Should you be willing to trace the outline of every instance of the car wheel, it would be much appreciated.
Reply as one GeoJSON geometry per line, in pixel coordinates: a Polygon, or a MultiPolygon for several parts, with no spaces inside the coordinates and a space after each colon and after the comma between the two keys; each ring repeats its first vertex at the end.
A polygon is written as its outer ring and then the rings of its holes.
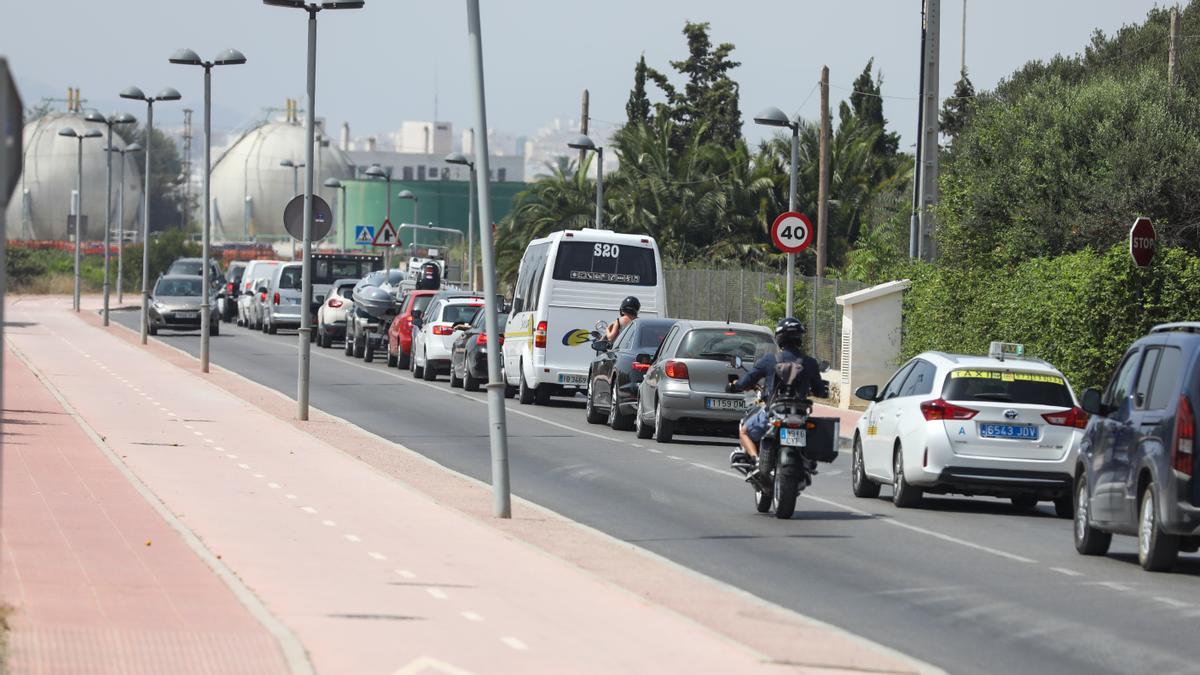
{"type": "Polygon", "coordinates": [[[437,372],[434,366],[428,360],[427,352],[423,352],[424,367],[422,375],[422,379],[425,381],[435,381],[437,372]]]}
{"type": "Polygon", "coordinates": [[[518,401],[522,404],[528,405],[534,403],[535,397],[535,391],[528,386],[523,374],[523,367],[522,365],[519,378],[518,397],[518,401]]]}
{"type": "Polygon", "coordinates": [[[1157,513],[1156,489],[1151,483],[1143,489],[1140,502],[1138,538],[1138,560],[1144,570],[1151,571],[1168,571],[1174,566],[1179,552],[1179,536],[1164,533],[1160,525],[1160,519],[1157,513]]]}
{"type": "Polygon", "coordinates": [[[401,369],[410,369],[411,365],[411,359],[410,355],[405,353],[398,347],[397,355],[397,367],[401,369]]]}
{"type": "Polygon", "coordinates": [[[368,337],[365,337],[364,342],[363,359],[365,363],[373,363],[375,352],[375,342],[368,337]]]}
{"type": "Polygon", "coordinates": [[[1112,534],[1098,530],[1090,525],[1090,497],[1086,474],[1081,474],[1076,483],[1074,506],[1074,542],[1077,552],[1083,555],[1099,556],[1107,553],[1112,539],[1112,534]]]}
{"type": "Polygon", "coordinates": [[[852,490],[855,497],[864,498],[878,498],[882,485],[871,480],[866,474],[862,448],[861,437],[856,434],[854,441],[852,453],[852,470],[851,474],[852,490]]]}
{"type": "Polygon", "coordinates": [[[267,325],[267,333],[271,335],[276,335],[278,331],[278,327],[272,322],[267,325]]]}
{"type": "Polygon", "coordinates": [[[422,378],[424,374],[424,368],[418,362],[414,354],[411,359],[411,373],[414,378],[422,378]]]}
{"type": "Polygon", "coordinates": [[[353,347],[353,357],[360,359],[364,357],[366,345],[366,340],[365,336],[357,336],[356,334],[353,347]]]}
{"type": "Polygon", "coordinates": [[[267,334],[267,326],[264,320],[259,319],[258,324],[258,328],[263,334],[267,334]]]}
{"type": "Polygon", "coordinates": [[[1071,519],[1074,514],[1072,495],[1068,493],[1060,496],[1053,501],[1056,516],[1065,519],[1071,519]]]}
{"type": "Polygon", "coordinates": [[[610,428],[614,430],[629,430],[634,426],[630,415],[621,412],[618,398],[616,394],[617,389],[616,387],[615,380],[610,382],[610,389],[613,393],[611,397],[610,407],[607,419],[607,423],[610,428]]]}
{"type": "Polygon", "coordinates": [[[209,336],[218,336],[220,332],[220,322],[211,322],[209,329],[209,336]]]}
{"type": "Polygon", "coordinates": [[[1036,508],[1038,501],[1039,501],[1035,495],[1017,495],[1010,498],[1013,507],[1019,510],[1030,510],[1036,508]]]}
{"type": "Polygon", "coordinates": [[[353,354],[354,341],[351,335],[348,331],[344,339],[344,354],[349,357],[354,355],[353,354]]]}
{"type": "Polygon", "coordinates": [[[910,508],[919,505],[922,500],[922,492],[919,488],[915,488],[908,484],[903,471],[903,449],[897,446],[894,455],[893,469],[894,473],[893,486],[893,504],[899,508],[910,508]]]}
{"type": "Polygon", "coordinates": [[[158,334],[158,330],[153,324],[149,324],[151,325],[148,325],[148,334],[152,336],[154,336],[158,334]]]}
{"type": "Polygon", "coordinates": [[[640,439],[650,439],[653,433],[653,429],[644,421],[641,406],[640,399],[634,416],[635,420],[635,430],[636,436],[640,439]]]}
{"type": "Polygon", "coordinates": [[[463,380],[457,376],[453,363],[450,368],[449,377],[449,383],[451,388],[463,388],[463,380]]]}
{"type": "Polygon", "coordinates": [[[585,410],[585,419],[590,424],[599,424],[605,421],[605,417],[596,409],[594,401],[595,392],[593,387],[589,386],[585,410]]]}
{"type": "MultiPolygon", "coordinates": [[[[480,380],[474,377],[469,367],[464,366],[464,373],[463,386],[466,391],[473,392],[479,391],[480,387],[480,380]]],[[[506,396],[508,395],[506,391],[506,396]]]]}
{"type": "Polygon", "coordinates": [[[653,435],[655,441],[659,443],[671,443],[674,433],[674,422],[668,420],[663,416],[662,403],[661,398],[656,405],[654,434],[653,435]]]}
{"type": "Polygon", "coordinates": [[[393,368],[397,367],[398,363],[398,356],[389,349],[388,352],[386,362],[387,367],[393,368]]]}

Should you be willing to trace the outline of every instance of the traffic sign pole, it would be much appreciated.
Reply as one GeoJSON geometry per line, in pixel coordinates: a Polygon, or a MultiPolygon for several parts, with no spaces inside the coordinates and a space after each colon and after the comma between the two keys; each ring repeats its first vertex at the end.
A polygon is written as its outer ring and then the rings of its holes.
{"type": "MultiPolygon", "coordinates": [[[[790,168],[789,201],[789,213],[795,213],[797,208],[798,158],[799,154],[799,124],[793,124],[792,128],[790,168]]],[[[787,258],[786,293],[786,316],[792,316],[794,311],[794,287],[795,265],[795,252],[788,252],[787,258]]]]}

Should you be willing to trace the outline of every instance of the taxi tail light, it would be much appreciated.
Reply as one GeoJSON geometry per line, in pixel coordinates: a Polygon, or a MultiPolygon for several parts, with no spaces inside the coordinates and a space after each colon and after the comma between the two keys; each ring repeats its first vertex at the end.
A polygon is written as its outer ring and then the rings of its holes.
{"type": "Polygon", "coordinates": [[[965,420],[972,419],[979,411],[955,405],[947,402],[943,399],[939,398],[933,400],[922,402],[920,406],[921,411],[927,421],[948,420],[965,420]]]}
{"type": "Polygon", "coordinates": [[[281,301],[281,297],[279,292],[275,292],[273,298],[273,304],[278,305],[279,305],[281,301]]]}
{"type": "Polygon", "coordinates": [[[1186,396],[1181,394],[1176,414],[1176,430],[1172,451],[1172,465],[1175,470],[1188,475],[1192,475],[1194,463],[1194,452],[1195,420],[1192,408],[1186,396]]]}
{"type": "Polygon", "coordinates": [[[664,373],[669,378],[683,380],[687,380],[689,376],[687,365],[681,361],[667,361],[664,367],[664,373]]]}
{"type": "Polygon", "coordinates": [[[340,308],[344,304],[341,299],[335,297],[335,298],[330,299],[329,304],[330,308],[340,308]]]}
{"type": "MultiPolygon", "coordinates": [[[[476,341],[477,345],[482,346],[486,346],[488,341],[486,334],[480,333],[477,337],[476,341]]],[[[504,336],[501,334],[498,339],[499,346],[503,346],[504,342],[504,336]]]]}
{"type": "Polygon", "coordinates": [[[1079,407],[1074,407],[1067,410],[1043,414],[1042,417],[1049,424],[1057,426],[1065,426],[1080,429],[1086,428],[1088,421],[1088,414],[1079,407]]]}
{"type": "Polygon", "coordinates": [[[635,372],[644,373],[648,371],[650,367],[650,363],[636,363],[636,362],[632,364],[632,368],[635,372]]]}
{"type": "Polygon", "coordinates": [[[446,336],[451,335],[455,332],[452,327],[447,325],[436,325],[432,327],[432,334],[440,336],[446,336]]]}
{"type": "Polygon", "coordinates": [[[545,349],[547,344],[547,332],[548,326],[546,321],[542,321],[537,324],[534,336],[534,344],[535,348],[545,349]]]}

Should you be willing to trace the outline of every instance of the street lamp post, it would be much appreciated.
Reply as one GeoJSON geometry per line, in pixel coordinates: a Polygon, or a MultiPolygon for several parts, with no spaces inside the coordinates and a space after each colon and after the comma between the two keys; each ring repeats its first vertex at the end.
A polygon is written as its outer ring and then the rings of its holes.
{"type": "MultiPolygon", "coordinates": [[[[293,195],[299,194],[298,177],[298,170],[307,166],[306,162],[296,162],[290,159],[282,159],[279,164],[283,167],[291,168],[293,172],[293,195]]],[[[291,241],[291,258],[295,261],[296,251],[294,237],[291,241]]]]}
{"type": "Polygon", "coordinates": [[[106,193],[104,245],[103,286],[103,325],[108,326],[110,322],[109,316],[110,302],[110,250],[112,198],[112,142],[113,126],[119,124],[128,124],[136,122],[134,117],[126,112],[106,117],[97,112],[93,111],[84,116],[86,121],[104,124],[107,128],[106,157],[106,193]]]}
{"type": "Polygon", "coordinates": [[[470,290],[475,291],[474,239],[475,217],[475,203],[476,175],[474,162],[461,153],[456,152],[447,155],[444,161],[451,164],[468,166],[469,170],[468,231],[468,249],[467,253],[468,265],[468,282],[470,290]]]}
{"type": "Polygon", "coordinates": [[[223,50],[213,61],[204,61],[192,49],[183,49],[176,52],[169,58],[169,62],[175,64],[201,66],[204,70],[204,167],[203,182],[204,204],[204,218],[202,236],[202,287],[201,324],[201,348],[200,353],[201,371],[205,373],[209,372],[211,305],[210,291],[211,287],[210,271],[211,211],[210,181],[211,167],[211,71],[214,66],[245,64],[246,58],[239,51],[232,49],[223,50]]]}
{"type": "Polygon", "coordinates": [[[345,199],[346,187],[339,179],[330,177],[323,182],[324,187],[335,189],[339,191],[338,199],[341,211],[340,228],[339,240],[343,251],[347,250],[348,246],[346,240],[346,206],[345,199]]]}
{"type": "Polygon", "coordinates": [[[78,140],[77,160],[78,164],[77,181],[77,202],[75,226],[73,310],[80,312],[81,279],[80,272],[83,211],[83,169],[82,156],[83,140],[89,138],[99,138],[104,135],[97,129],[87,129],[82,132],[76,132],[73,128],[65,127],[58,130],[58,135],[78,140]]]}
{"type": "MultiPolygon", "coordinates": [[[[390,224],[390,218],[392,198],[391,187],[391,169],[384,170],[379,164],[373,164],[364,171],[364,175],[376,180],[384,180],[386,183],[385,191],[386,195],[386,208],[385,223],[390,224]]],[[[391,265],[391,248],[384,249],[385,263],[385,269],[390,269],[391,265]]]]}
{"type": "Polygon", "coordinates": [[[315,137],[315,87],[317,20],[317,13],[324,9],[356,9],[364,6],[364,0],[331,0],[319,3],[306,3],[301,0],[263,0],[264,4],[305,10],[308,14],[307,89],[306,134],[306,182],[303,214],[302,303],[301,322],[298,339],[299,344],[297,394],[298,416],[303,422],[309,419],[309,392],[311,316],[309,310],[312,302],[311,245],[314,178],[313,171],[313,157],[315,137]]]}
{"type": "Polygon", "coordinates": [[[121,158],[120,162],[119,179],[120,185],[118,195],[118,229],[120,233],[118,239],[117,276],[116,287],[117,285],[118,304],[123,304],[123,270],[124,232],[125,154],[134,153],[142,151],[142,146],[136,142],[130,144],[124,148],[118,148],[112,147],[108,148],[110,153],[114,152],[120,154],[121,158]]]}
{"type": "MultiPolygon", "coordinates": [[[[412,200],[414,205],[413,207],[414,211],[413,219],[415,225],[420,225],[419,216],[419,198],[412,192],[406,189],[397,194],[397,198],[405,200],[412,200]]],[[[412,246],[414,249],[416,245],[417,230],[414,231],[412,246]]],[[[398,233],[397,238],[396,245],[400,245],[398,233]]]]}
{"type": "MultiPolygon", "coordinates": [[[[789,212],[796,212],[798,169],[799,139],[800,126],[798,117],[794,120],[789,119],[786,114],[776,107],[769,107],[760,112],[754,119],[755,123],[766,126],[777,127],[786,127],[791,129],[791,151],[789,197],[789,212]]],[[[788,316],[792,316],[794,308],[794,294],[795,254],[789,253],[787,257],[786,300],[786,312],[788,316]]]]}
{"type": "Polygon", "coordinates": [[[140,337],[142,345],[148,343],[148,317],[150,285],[149,278],[149,243],[151,184],[151,153],[153,138],[153,104],[158,101],[176,101],[181,99],[179,92],[171,87],[164,88],[155,97],[147,96],[138,87],[130,87],[120,93],[121,98],[144,101],[147,105],[147,120],[145,132],[144,163],[144,180],[143,235],[142,239],[143,247],[142,282],[141,325],[140,337]]]}
{"type": "Polygon", "coordinates": [[[580,135],[575,139],[568,143],[568,147],[585,151],[591,150],[597,153],[597,180],[596,203],[596,229],[603,229],[603,147],[595,145],[591,138],[585,135],[580,135]]]}

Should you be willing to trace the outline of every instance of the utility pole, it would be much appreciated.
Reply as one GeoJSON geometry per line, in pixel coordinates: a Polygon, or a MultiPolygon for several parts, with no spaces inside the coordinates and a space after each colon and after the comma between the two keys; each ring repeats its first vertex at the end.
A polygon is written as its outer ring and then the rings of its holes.
{"type": "Polygon", "coordinates": [[[966,29],[967,23],[966,19],[967,5],[967,0],[963,0],[961,30],[961,43],[960,66],[960,74],[966,74],[965,60],[966,40],[966,29]]]}
{"type": "Polygon", "coordinates": [[[182,140],[182,167],[184,200],[181,212],[181,228],[186,228],[190,209],[190,188],[192,172],[192,140],[193,136],[192,121],[193,109],[183,109],[184,117],[182,140]]]}
{"type": "Polygon", "coordinates": [[[922,150],[923,120],[924,104],[923,100],[926,70],[924,66],[927,34],[925,20],[925,7],[922,3],[918,93],[917,132],[914,154],[912,201],[910,220],[909,257],[914,260],[919,258],[921,185],[922,150]]]}
{"type": "Polygon", "coordinates": [[[829,146],[830,132],[828,66],[824,66],[821,71],[820,82],[820,94],[821,110],[820,117],[818,214],[816,253],[816,277],[820,278],[824,277],[827,255],[828,227],[829,172],[830,168],[829,146]]]}
{"type": "Polygon", "coordinates": [[[1168,74],[1169,86],[1173,88],[1178,86],[1180,77],[1179,70],[1179,41],[1180,19],[1178,7],[1173,7],[1170,12],[1169,43],[1168,74]]]}
{"type": "Polygon", "coordinates": [[[939,137],[938,118],[939,99],[940,15],[940,0],[925,0],[925,49],[923,54],[922,131],[919,141],[921,145],[920,181],[920,193],[918,255],[921,260],[932,261],[935,256],[933,233],[934,222],[930,207],[938,202],[939,137]]]}
{"type": "MultiPolygon", "coordinates": [[[[582,94],[580,132],[583,136],[587,136],[589,132],[589,91],[585,88],[582,94]]],[[[579,159],[578,167],[581,171],[586,157],[586,150],[581,149],[579,153],[579,159]]]]}

